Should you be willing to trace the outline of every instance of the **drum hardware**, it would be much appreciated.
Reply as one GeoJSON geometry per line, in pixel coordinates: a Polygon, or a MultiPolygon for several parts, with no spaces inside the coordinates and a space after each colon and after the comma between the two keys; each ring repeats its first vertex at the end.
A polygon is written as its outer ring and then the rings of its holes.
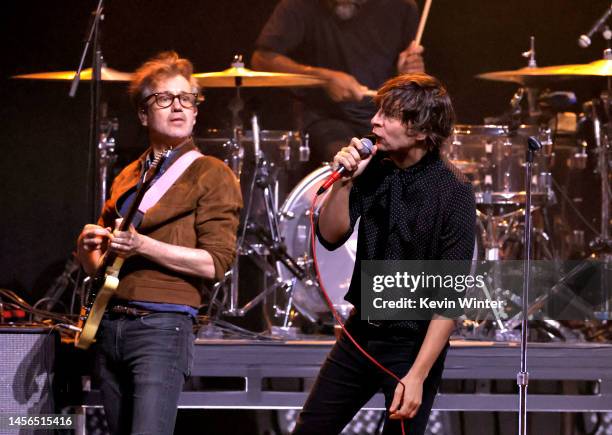
{"type": "Polygon", "coordinates": [[[92,213],[92,221],[95,221],[102,211],[106,197],[106,180],[101,178],[108,174],[104,165],[106,158],[101,157],[107,145],[102,141],[101,122],[101,71],[103,60],[100,40],[101,38],[100,24],[104,18],[104,0],[99,0],[95,11],[92,12],[93,19],[92,19],[87,33],[88,33],[77,71],[72,80],[69,96],[73,98],[75,97],[81,74],[89,47],[92,46],[92,95],[90,137],[90,146],[91,158],[95,159],[93,163],[98,177],[94,183],[94,197],[92,213]]]}
{"type": "Polygon", "coordinates": [[[116,142],[113,136],[118,130],[119,126],[117,117],[109,118],[107,114],[107,103],[101,103],[101,115],[99,132],[98,151],[98,184],[97,182],[98,190],[96,198],[100,201],[99,206],[101,211],[108,195],[108,180],[117,158],[115,150],[116,142]]]}
{"type": "MultiPolygon", "coordinates": [[[[602,303],[599,311],[595,312],[597,319],[605,321],[612,320],[612,297],[610,277],[606,270],[612,268],[612,239],[609,232],[610,218],[610,201],[611,197],[609,172],[610,168],[610,137],[608,131],[612,123],[610,115],[610,103],[609,99],[610,89],[602,92],[599,98],[595,98],[590,102],[584,105],[585,115],[591,122],[597,162],[595,172],[599,175],[601,206],[599,234],[589,243],[590,258],[597,258],[604,263],[601,273],[601,289],[602,303]]],[[[612,50],[608,49],[604,53],[606,59],[612,59],[612,50]]],[[[608,75],[608,79],[612,78],[612,68],[608,75]]],[[[583,154],[583,151],[576,154],[583,154]]],[[[586,148],[582,146],[582,151],[586,148]]]]}
{"type": "Polygon", "coordinates": [[[196,73],[193,76],[203,88],[264,87],[316,87],[325,85],[324,80],[318,78],[310,75],[256,71],[245,68],[241,55],[235,55],[231,67],[223,71],[206,73],[196,73]]]}
{"type": "Polygon", "coordinates": [[[525,85],[531,85],[537,88],[543,88],[549,83],[569,80],[606,78],[612,76],[612,58],[607,49],[604,53],[604,58],[587,64],[579,64],[559,65],[544,67],[537,67],[533,68],[527,67],[515,70],[499,71],[477,74],[477,78],[488,80],[517,83],[525,85]]]}
{"type": "MultiPolygon", "coordinates": [[[[42,80],[40,81],[72,81],[75,77],[77,73],[76,71],[55,71],[53,72],[43,72],[24,74],[12,76],[13,79],[42,80]]],[[[133,74],[116,70],[108,67],[103,63],[100,70],[100,81],[105,82],[127,83],[131,81],[133,74]]],[[[86,68],[81,70],[79,78],[80,81],[89,81],[93,80],[93,73],[91,68],[86,68]]]]}
{"type": "Polygon", "coordinates": [[[284,333],[290,334],[292,314],[292,293],[296,280],[309,282],[302,266],[288,253],[284,242],[280,236],[277,208],[273,195],[273,185],[275,181],[272,169],[274,165],[268,162],[264,153],[260,152],[260,157],[257,163],[256,170],[249,191],[250,198],[245,217],[241,236],[238,243],[238,250],[241,255],[245,254],[269,277],[273,278],[272,284],[262,290],[242,307],[238,306],[238,297],[239,287],[238,283],[239,273],[237,262],[233,267],[229,278],[230,296],[228,309],[224,311],[225,315],[242,317],[260,303],[266,301],[267,296],[280,292],[284,295],[287,302],[282,308],[274,304],[275,316],[283,316],[282,328],[269,331],[273,333],[280,333],[284,329],[284,333]],[[252,197],[256,190],[262,193],[265,209],[266,225],[261,225],[252,221],[252,197]],[[277,269],[281,263],[293,276],[289,279],[284,279],[278,275],[277,269]],[[255,244],[247,240],[247,234],[255,236],[260,243],[255,244]],[[277,268],[271,265],[276,264],[277,268]]]}
{"type": "Polygon", "coordinates": [[[525,203],[524,176],[523,169],[525,164],[519,143],[523,139],[531,135],[539,137],[544,146],[544,151],[535,162],[537,176],[533,179],[534,187],[534,202],[540,206],[552,204],[555,199],[550,186],[550,175],[539,176],[539,174],[550,174],[549,168],[553,157],[552,133],[550,129],[528,125],[521,125],[515,128],[505,125],[456,125],[450,140],[447,158],[471,180],[474,187],[477,205],[484,207],[489,205],[502,206],[519,206],[525,203]]]}
{"type": "Polygon", "coordinates": [[[132,77],[132,73],[125,73],[105,67],[100,46],[100,24],[104,19],[104,0],[99,0],[95,9],[92,13],[92,19],[86,34],[85,45],[76,71],[68,71],[46,72],[18,75],[11,77],[17,79],[43,80],[56,81],[72,81],[69,96],[75,97],[80,80],[92,81],[92,108],[89,143],[93,160],[92,164],[97,169],[93,185],[92,221],[95,221],[100,214],[107,196],[107,182],[108,175],[116,158],[114,151],[115,141],[110,134],[118,129],[116,118],[109,119],[106,115],[106,104],[101,101],[101,82],[129,82],[132,77]],[[92,47],[92,68],[82,69],[90,46],[92,47]]]}
{"type": "MultiPolygon", "coordinates": [[[[291,301],[296,310],[310,322],[320,324],[327,324],[332,322],[332,316],[324,300],[317,282],[314,278],[313,260],[310,245],[310,206],[316,191],[332,172],[329,166],[323,166],[307,176],[294,187],[279,211],[279,220],[281,234],[288,252],[302,268],[306,275],[306,279],[302,280],[296,279],[292,290],[291,301]]],[[[348,288],[355,259],[357,235],[356,229],[347,242],[335,251],[331,252],[324,248],[317,239],[317,254],[321,278],[337,309],[345,318],[353,306],[342,299],[348,288]]],[[[291,279],[295,277],[280,263],[277,269],[280,276],[285,279],[291,279]]]]}
{"type": "Polygon", "coordinates": [[[578,39],[578,45],[582,48],[588,48],[591,44],[591,39],[594,34],[601,31],[604,38],[609,43],[610,39],[612,39],[612,33],[608,27],[605,24],[609,18],[612,13],[612,3],[606,10],[603,15],[599,17],[595,23],[586,34],[582,34],[578,39]]]}

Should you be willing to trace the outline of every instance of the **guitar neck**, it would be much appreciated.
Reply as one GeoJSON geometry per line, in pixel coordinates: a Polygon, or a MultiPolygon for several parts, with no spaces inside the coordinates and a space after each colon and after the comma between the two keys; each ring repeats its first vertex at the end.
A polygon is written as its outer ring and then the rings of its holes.
{"type": "MultiPolygon", "coordinates": [[[[172,149],[169,149],[157,155],[156,155],[149,169],[146,173],[144,180],[138,189],[132,202],[126,214],[123,218],[118,228],[119,231],[128,231],[131,225],[142,200],[152,181],[158,173],[163,163],[172,149]]],[[[115,252],[107,251],[99,268],[95,276],[95,280],[104,280],[105,276],[110,273],[117,276],[123,263],[123,259],[119,257],[115,252]]]]}

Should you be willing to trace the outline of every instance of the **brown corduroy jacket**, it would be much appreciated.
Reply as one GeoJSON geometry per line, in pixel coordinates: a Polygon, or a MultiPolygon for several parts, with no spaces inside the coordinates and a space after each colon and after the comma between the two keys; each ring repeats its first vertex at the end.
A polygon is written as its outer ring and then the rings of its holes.
{"type": "MultiPolygon", "coordinates": [[[[165,193],[158,202],[145,213],[137,232],[166,243],[192,248],[204,249],[210,254],[214,262],[216,280],[221,280],[235,258],[236,236],[242,199],[238,181],[229,168],[219,160],[209,156],[204,156],[194,161],[165,193]]],[[[202,288],[212,285],[212,281],[175,272],[140,256],[133,256],[126,260],[121,270],[116,299],[182,304],[198,307],[202,302],[202,288]]],[[[119,215],[116,206],[118,199],[138,183],[147,152],[125,167],[115,179],[111,189],[111,195],[105,205],[98,224],[113,229],[115,220],[119,215]]],[[[192,141],[180,147],[177,158],[184,153],[196,148],[192,141]]]]}

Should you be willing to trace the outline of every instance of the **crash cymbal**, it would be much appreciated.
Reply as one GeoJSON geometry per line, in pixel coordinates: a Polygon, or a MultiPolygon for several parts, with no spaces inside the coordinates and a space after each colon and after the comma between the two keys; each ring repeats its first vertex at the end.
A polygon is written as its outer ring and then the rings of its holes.
{"type": "Polygon", "coordinates": [[[543,67],[528,67],[515,70],[490,72],[479,74],[476,77],[487,80],[519,83],[523,84],[538,83],[592,77],[612,77],[612,60],[602,59],[586,64],[562,65],[543,67]]]}
{"type": "Polygon", "coordinates": [[[279,73],[255,71],[239,66],[230,68],[220,72],[202,73],[194,74],[194,77],[202,87],[207,88],[221,87],[226,88],[239,86],[244,87],[293,87],[316,86],[322,86],[324,81],[316,77],[308,75],[284,73],[279,73]]]}
{"type": "MultiPolygon", "coordinates": [[[[17,75],[11,78],[18,79],[42,80],[61,81],[71,81],[76,73],[75,71],[59,71],[55,72],[45,72],[17,75]]],[[[121,72],[107,67],[102,67],[101,72],[101,81],[120,82],[129,82],[132,78],[132,73],[121,72]]],[[[92,71],[90,67],[81,71],[80,80],[84,81],[88,81],[92,80],[92,71]]]]}

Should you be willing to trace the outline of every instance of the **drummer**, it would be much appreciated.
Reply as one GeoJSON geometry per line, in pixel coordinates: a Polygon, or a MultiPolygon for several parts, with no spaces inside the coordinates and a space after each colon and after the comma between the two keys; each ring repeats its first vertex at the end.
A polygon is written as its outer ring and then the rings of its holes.
{"type": "Polygon", "coordinates": [[[253,69],[312,75],[325,80],[324,92],[318,89],[299,94],[298,101],[303,112],[299,127],[309,134],[312,153],[313,170],[323,161],[330,161],[339,147],[347,143],[351,137],[361,137],[370,131],[370,121],[376,110],[371,98],[366,96],[368,89],[376,89],[386,80],[398,73],[424,72],[423,47],[412,42],[415,36],[419,14],[415,0],[329,0],[325,1],[293,0],[283,0],[277,6],[258,37],[252,63],[253,69]]]}

